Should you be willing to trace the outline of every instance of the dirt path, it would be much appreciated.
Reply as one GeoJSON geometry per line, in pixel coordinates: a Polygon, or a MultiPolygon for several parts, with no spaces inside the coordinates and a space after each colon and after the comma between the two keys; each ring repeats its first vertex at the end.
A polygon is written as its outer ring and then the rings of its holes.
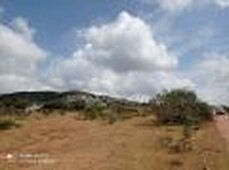
{"type": "Polygon", "coordinates": [[[216,125],[221,135],[225,140],[227,144],[228,152],[229,150],[229,115],[219,115],[221,116],[216,116],[215,119],[216,125]]]}

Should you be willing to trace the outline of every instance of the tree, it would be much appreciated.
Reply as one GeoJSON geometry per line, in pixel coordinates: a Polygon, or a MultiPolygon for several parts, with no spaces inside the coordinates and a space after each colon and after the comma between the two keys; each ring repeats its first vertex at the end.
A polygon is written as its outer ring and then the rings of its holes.
{"type": "Polygon", "coordinates": [[[198,99],[197,95],[192,91],[184,89],[174,89],[176,90],[166,91],[161,92],[163,93],[158,94],[154,100],[156,103],[156,115],[159,122],[164,123],[169,123],[188,124],[192,124],[199,123],[202,121],[207,120],[211,120],[212,118],[211,110],[210,106],[206,103],[198,99]]]}

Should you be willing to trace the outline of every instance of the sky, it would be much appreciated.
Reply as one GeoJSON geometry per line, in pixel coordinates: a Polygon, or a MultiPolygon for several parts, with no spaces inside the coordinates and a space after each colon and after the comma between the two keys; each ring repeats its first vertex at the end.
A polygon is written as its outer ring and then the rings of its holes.
{"type": "Polygon", "coordinates": [[[201,99],[213,104],[229,104],[229,0],[92,0],[73,0],[69,1],[57,0],[41,0],[37,1],[25,0],[16,1],[0,0],[0,93],[9,93],[17,91],[50,90],[82,90],[140,101],[145,101],[165,89],[185,88],[195,90],[201,99]]]}

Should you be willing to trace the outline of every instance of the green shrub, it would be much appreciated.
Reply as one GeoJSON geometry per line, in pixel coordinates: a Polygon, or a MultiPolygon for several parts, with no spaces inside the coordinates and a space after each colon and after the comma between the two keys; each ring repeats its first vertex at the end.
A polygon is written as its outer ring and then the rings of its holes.
{"type": "Polygon", "coordinates": [[[183,89],[175,89],[177,90],[168,91],[164,91],[160,94],[158,94],[155,100],[156,104],[154,102],[154,109],[156,106],[156,116],[159,122],[162,123],[176,123],[185,125],[189,126],[189,124],[196,124],[206,120],[212,120],[212,114],[210,106],[207,104],[199,100],[194,92],[192,91],[187,90],[183,89]]]}
{"type": "Polygon", "coordinates": [[[106,108],[105,104],[103,102],[99,101],[91,101],[89,102],[85,102],[85,104],[82,112],[81,115],[82,116],[86,119],[93,120],[95,119],[104,117],[104,111],[106,108]]]}
{"type": "Polygon", "coordinates": [[[18,127],[19,125],[15,120],[11,119],[0,119],[0,130],[4,130],[9,129],[14,127],[18,127]]]}
{"type": "Polygon", "coordinates": [[[84,111],[83,115],[84,119],[89,120],[93,120],[97,118],[97,113],[96,112],[88,111],[84,111]]]}
{"type": "Polygon", "coordinates": [[[120,114],[111,110],[110,112],[106,112],[105,119],[106,120],[108,124],[113,124],[119,120],[123,119],[120,114]]]}

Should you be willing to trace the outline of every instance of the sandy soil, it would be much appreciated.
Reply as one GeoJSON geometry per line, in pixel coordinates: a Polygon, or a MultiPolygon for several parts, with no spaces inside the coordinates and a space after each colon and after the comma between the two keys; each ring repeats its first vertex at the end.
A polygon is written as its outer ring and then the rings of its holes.
{"type": "Polygon", "coordinates": [[[224,162],[228,162],[224,153],[224,149],[221,144],[214,126],[209,126],[202,128],[204,130],[197,131],[194,139],[195,145],[194,151],[190,153],[178,154],[170,154],[165,150],[160,148],[159,138],[169,135],[176,135],[181,132],[179,128],[175,127],[156,127],[149,118],[133,118],[129,120],[118,122],[113,125],[107,125],[102,122],[96,121],[87,121],[77,120],[72,116],[54,116],[39,120],[31,120],[25,123],[24,127],[0,132],[0,170],[203,170],[206,161],[208,165],[213,170],[228,170],[228,166],[224,162]]]}
{"type": "Polygon", "coordinates": [[[229,152],[229,115],[222,115],[220,116],[216,116],[215,118],[216,126],[218,129],[222,137],[223,138],[224,138],[227,144],[227,148],[229,152]]]}

